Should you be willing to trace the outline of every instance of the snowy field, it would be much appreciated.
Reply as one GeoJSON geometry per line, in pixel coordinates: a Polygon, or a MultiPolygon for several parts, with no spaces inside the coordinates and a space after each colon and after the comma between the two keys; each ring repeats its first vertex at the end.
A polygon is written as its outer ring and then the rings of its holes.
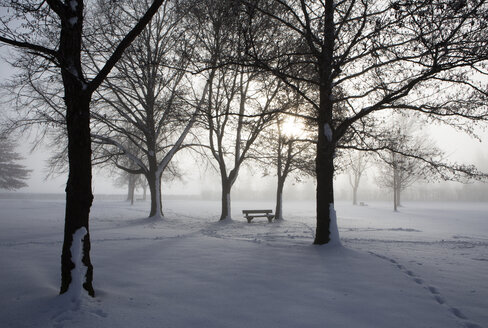
{"type": "Polygon", "coordinates": [[[284,203],[285,222],[269,224],[266,219],[256,219],[249,225],[240,213],[244,209],[274,208],[272,203],[233,202],[233,221],[224,224],[216,222],[219,216],[219,202],[165,200],[165,221],[157,222],[146,219],[149,204],[140,202],[132,206],[124,202],[95,200],[91,217],[92,259],[94,266],[96,298],[83,297],[79,304],[57,294],[60,281],[60,257],[63,234],[64,201],[52,200],[0,200],[0,327],[7,327],[223,327],[373,327],[377,328],[390,327],[488,327],[488,203],[406,203],[399,213],[393,213],[389,203],[373,203],[361,207],[339,202],[336,207],[343,247],[312,246],[314,227],[314,203],[284,203]]]}

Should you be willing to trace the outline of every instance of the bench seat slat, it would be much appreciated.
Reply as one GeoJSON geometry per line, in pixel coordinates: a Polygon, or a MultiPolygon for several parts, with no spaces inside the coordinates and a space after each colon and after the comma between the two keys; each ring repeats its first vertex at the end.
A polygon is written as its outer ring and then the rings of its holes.
{"type": "Polygon", "coordinates": [[[243,214],[252,214],[265,213],[267,214],[272,213],[272,210],[242,210],[243,214]]]}

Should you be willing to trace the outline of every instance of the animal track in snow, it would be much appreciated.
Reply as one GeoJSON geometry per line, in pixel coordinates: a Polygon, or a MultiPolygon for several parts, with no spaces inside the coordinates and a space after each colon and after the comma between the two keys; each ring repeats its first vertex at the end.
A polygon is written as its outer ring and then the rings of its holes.
{"type": "MultiPolygon", "coordinates": [[[[475,323],[468,321],[468,317],[463,314],[461,310],[455,307],[448,305],[445,299],[436,287],[428,285],[424,287],[433,297],[438,304],[445,307],[449,313],[450,313],[459,320],[462,320],[463,325],[467,328],[482,328],[481,326],[475,323]]],[[[424,286],[424,280],[420,278],[412,271],[407,269],[401,264],[396,260],[383,255],[378,254],[373,252],[368,252],[371,254],[382,259],[388,261],[419,285],[424,286]]]]}

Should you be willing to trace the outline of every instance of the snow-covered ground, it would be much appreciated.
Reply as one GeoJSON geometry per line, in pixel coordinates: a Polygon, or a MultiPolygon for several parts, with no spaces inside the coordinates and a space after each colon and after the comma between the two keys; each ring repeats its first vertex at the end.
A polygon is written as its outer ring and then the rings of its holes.
{"type": "Polygon", "coordinates": [[[140,202],[133,206],[119,201],[95,201],[91,216],[92,259],[94,266],[96,298],[82,297],[81,302],[72,302],[69,298],[57,295],[60,278],[60,257],[63,234],[64,201],[0,199],[0,327],[265,327],[468,327],[488,327],[488,203],[408,203],[394,214],[389,203],[374,203],[359,207],[340,202],[336,207],[343,247],[313,246],[314,203],[290,202],[284,204],[285,222],[269,224],[263,217],[248,224],[240,212],[244,209],[274,208],[272,203],[232,202],[234,221],[218,224],[219,202],[169,200],[165,202],[165,221],[156,222],[146,219],[148,203],[140,202]]]}

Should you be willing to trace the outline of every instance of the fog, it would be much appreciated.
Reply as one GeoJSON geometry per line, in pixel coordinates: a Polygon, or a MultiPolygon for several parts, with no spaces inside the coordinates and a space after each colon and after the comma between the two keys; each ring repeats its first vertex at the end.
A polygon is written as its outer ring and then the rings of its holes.
{"type": "MultiPolygon", "coordinates": [[[[181,153],[176,158],[181,171],[182,178],[172,181],[162,181],[162,190],[163,198],[188,198],[212,200],[220,200],[220,178],[216,171],[210,167],[206,167],[187,153],[181,153]]],[[[465,184],[443,181],[428,183],[420,181],[405,190],[402,194],[402,200],[427,201],[488,201],[488,184],[480,182],[465,184]]],[[[38,193],[63,194],[67,177],[65,173],[53,177],[45,178],[48,171],[46,161],[50,150],[43,146],[31,151],[31,140],[19,141],[20,146],[18,150],[24,157],[22,164],[32,170],[30,178],[27,182],[29,186],[16,191],[23,193],[38,193]]],[[[483,142],[479,142],[458,133],[446,133],[436,134],[438,143],[449,155],[450,161],[456,161],[466,164],[475,164],[481,171],[488,172],[488,149],[486,132],[483,136],[483,142]]],[[[276,180],[275,176],[264,176],[260,169],[253,168],[252,160],[242,170],[233,188],[232,199],[237,200],[271,200],[275,199],[276,180]]],[[[358,192],[358,201],[366,203],[369,201],[393,199],[391,191],[377,185],[376,180],[378,173],[374,166],[370,166],[362,177],[358,192]]],[[[293,176],[288,178],[285,185],[284,200],[315,200],[315,185],[313,179],[309,178],[298,181],[293,176]]],[[[100,169],[95,167],[93,177],[93,191],[95,196],[108,195],[119,195],[123,197],[126,193],[126,188],[114,186],[114,176],[110,176],[107,170],[100,169]]],[[[350,187],[347,174],[340,174],[336,177],[335,186],[335,199],[340,200],[352,200],[352,188],[350,187]]],[[[143,196],[140,187],[136,192],[139,199],[143,196]]]]}
{"type": "MultiPolygon", "coordinates": [[[[183,178],[173,181],[162,181],[162,197],[187,197],[216,200],[220,199],[220,178],[216,171],[186,153],[175,156],[183,178]]],[[[448,161],[476,165],[482,172],[488,172],[488,131],[479,129],[475,131],[480,137],[481,142],[448,126],[434,126],[427,129],[428,135],[446,153],[448,161]]],[[[18,151],[25,158],[20,162],[32,171],[28,182],[28,187],[16,191],[22,193],[63,194],[67,178],[67,174],[61,174],[47,178],[48,169],[46,161],[50,150],[43,144],[32,151],[32,145],[36,140],[35,133],[17,137],[18,151]]],[[[454,182],[443,182],[427,183],[420,181],[402,192],[402,200],[458,201],[488,201],[488,184],[479,182],[470,183],[466,185],[454,182]]],[[[232,200],[273,200],[275,196],[276,181],[274,176],[263,177],[262,171],[255,168],[251,160],[241,171],[232,191],[232,200]]],[[[358,201],[388,200],[392,198],[391,191],[379,187],[375,181],[378,173],[374,167],[369,167],[362,178],[358,191],[358,201]]],[[[313,179],[309,178],[299,182],[292,176],[287,179],[284,192],[284,200],[306,200],[315,199],[315,187],[313,179]]],[[[114,178],[107,171],[95,167],[93,174],[93,191],[95,195],[125,195],[125,188],[114,187],[114,178]]],[[[339,200],[352,200],[352,191],[346,174],[340,174],[336,177],[335,190],[335,198],[339,200]]],[[[13,74],[11,66],[2,60],[0,64],[1,82],[7,81],[13,74]]],[[[7,47],[0,47],[0,55],[9,58],[7,47]]],[[[2,102],[3,118],[9,109],[8,104],[2,102]]],[[[142,190],[138,188],[137,192],[139,199],[142,190]]],[[[10,193],[1,189],[0,193],[10,193]]]]}

